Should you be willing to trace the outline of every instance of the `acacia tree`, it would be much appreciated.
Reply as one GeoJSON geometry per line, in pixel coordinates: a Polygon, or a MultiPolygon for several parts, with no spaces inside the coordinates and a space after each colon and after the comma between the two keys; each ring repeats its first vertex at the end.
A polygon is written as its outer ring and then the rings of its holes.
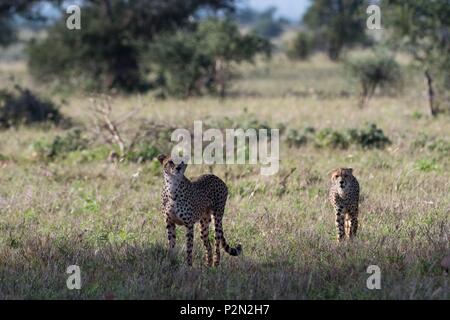
{"type": "Polygon", "coordinates": [[[392,40],[393,44],[407,50],[411,54],[418,66],[422,69],[427,87],[428,99],[428,107],[432,116],[439,114],[439,103],[436,92],[437,86],[442,89],[441,102],[445,93],[450,87],[450,6],[448,0],[417,0],[413,1],[405,0],[385,0],[382,2],[384,9],[385,25],[393,31],[392,40]]]}
{"type": "Polygon", "coordinates": [[[29,64],[32,74],[39,79],[56,79],[60,80],[82,78],[85,83],[90,81],[94,89],[107,89],[116,88],[128,91],[139,89],[143,83],[140,55],[159,33],[189,24],[191,19],[200,9],[207,8],[214,10],[233,10],[234,0],[87,0],[82,2],[81,30],[68,30],[65,26],[65,17],[49,30],[47,39],[30,46],[30,59],[29,64]]]}
{"type": "Polygon", "coordinates": [[[229,69],[232,62],[239,63],[243,61],[251,61],[257,53],[263,53],[270,56],[270,45],[268,41],[256,35],[252,34],[241,35],[237,25],[228,20],[209,19],[201,23],[198,28],[197,35],[199,37],[201,44],[200,48],[205,51],[205,54],[213,59],[212,75],[221,97],[225,97],[225,92],[229,69]]]}
{"type": "Polygon", "coordinates": [[[323,45],[327,51],[329,58],[336,61],[339,57],[343,48],[358,43],[366,42],[367,38],[365,32],[366,28],[365,24],[366,20],[365,12],[368,2],[367,0],[313,0],[311,5],[303,17],[303,21],[305,25],[315,32],[316,38],[324,42],[323,45]]]}
{"type": "Polygon", "coordinates": [[[236,24],[229,20],[207,19],[200,22],[194,30],[184,30],[169,36],[164,36],[157,40],[150,50],[150,60],[158,66],[161,86],[168,94],[184,97],[201,94],[205,91],[212,93],[219,93],[220,97],[225,97],[230,72],[231,64],[246,61],[252,61],[256,54],[261,53],[270,56],[271,46],[269,41],[255,34],[241,34],[236,24]]]}

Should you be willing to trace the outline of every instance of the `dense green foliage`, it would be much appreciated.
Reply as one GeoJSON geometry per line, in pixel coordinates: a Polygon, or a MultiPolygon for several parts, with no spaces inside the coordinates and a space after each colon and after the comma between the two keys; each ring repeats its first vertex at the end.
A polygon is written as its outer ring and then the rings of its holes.
{"type": "Polygon", "coordinates": [[[180,31],[175,34],[158,38],[151,47],[149,56],[150,60],[159,69],[159,84],[163,89],[164,93],[181,97],[186,97],[194,95],[199,95],[206,92],[219,94],[224,97],[230,74],[231,63],[238,63],[244,61],[251,61],[258,52],[270,54],[270,44],[262,38],[253,34],[242,35],[235,24],[227,20],[208,19],[199,23],[196,29],[180,31]]]}
{"type": "Polygon", "coordinates": [[[308,58],[311,54],[313,49],[314,41],[314,37],[312,33],[306,32],[300,32],[296,34],[295,38],[288,43],[287,54],[290,59],[297,60],[304,60],[308,58]]]}
{"type": "Polygon", "coordinates": [[[39,159],[46,160],[53,160],[58,157],[65,157],[69,153],[74,151],[78,151],[85,150],[89,144],[89,140],[83,136],[81,129],[75,128],[68,131],[62,135],[58,135],[53,139],[49,141],[45,140],[40,140],[33,143],[33,148],[37,155],[39,159]]]}
{"type": "Polygon", "coordinates": [[[31,71],[35,78],[49,80],[55,79],[77,85],[82,84],[96,90],[117,89],[128,91],[143,89],[145,85],[141,60],[141,55],[157,34],[185,25],[191,24],[189,18],[195,15],[199,9],[207,7],[215,9],[232,9],[233,0],[203,0],[199,1],[187,0],[139,0],[133,1],[115,0],[101,2],[97,1],[85,1],[82,8],[82,23],[81,30],[70,30],[66,28],[64,18],[48,30],[48,36],[45,40],[32,44],[29,49],[30,60],[29,65],[31,71]]]}
{"type": "Polygon", "coordinates": [[[384,0],[383,3],[386,14],[386,25],[393,31],[391,40],[393,48],[399,48],[404,49],[414,57],[415,61],[424,72],[429,84],[431,113],[435,115],[438,111],[434,99],[434,92],[437,87],[438,103],[446,103],[448,107],[450,83],[450,5],[448,0],[438,0],[434,1],[422,0],[409,1],[407,0],[384,0]]]}
{"type": "Polygon", "coordinates": [[[321,48],[327,51],[330,58],[334,60],[338,59],[343,48],[359,43],[363,43],[367,42],[365,21],[366,21],[365,9],[369,2],[365,0],[314,0],[303,18],[304,24],[316,33],[316,45],[321,48]]]}
{"type": "Polygon", "coordinates": [[[42,122],[51,122],[57,124],[61,122],[63,118],[57,107],[49,100],[41,98],[34,93],[27,89],[24,89],[17,85],[14,92],[4,90],[0,91],[0,128],[7,128],[12,126],[25,125],[42,122]]]}
{"type": "Polygon", "coordinates": [[[330,128],[325,128],[320,130],[310,127],[305,128],[302,133],[295,129],[289,129],[286,136],[286,141],[289,147],[301,147],[311,142],[315,147],[320,148],[346,149],[352,145],[367,149],[383,149],[392,143],[390,140],[385,134],[382,129],[378,128],[376,124],[372,123],[368,123],[364,128],[353,128],[343,131],[330,128]]]}
{"type": "Polygon", "coordinates": [[[352,75],[357,78],[360,84],[360,96],[359,107],[365,107],[369,99],[373,96],[377,88],[387,88],[385,89],[399,88],[402,82],[402,77],[401,68],[394,58],[386,54],[380,52],[376,52],[369,55],[368,56],[350,59],[346,61],[346,65],[352,75]]]}

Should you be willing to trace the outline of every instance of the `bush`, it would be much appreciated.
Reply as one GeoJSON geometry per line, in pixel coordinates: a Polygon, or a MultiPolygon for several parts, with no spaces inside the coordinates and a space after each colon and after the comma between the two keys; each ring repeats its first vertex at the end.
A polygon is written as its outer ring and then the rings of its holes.
{"type": "Polygon", "coordinates": [[[304,133],[301,133],[295,129],[289,129],[287,132],[286,141],[289,147],[299,147],[307,144],[310,139],[308,129],[305,129],[304,133]]]}
{"type": "Polygon", "coordinates": [[[28,89],[24,89],[19,86],[15,86],[15,92],[4,91],[0,91],[0,128],[7,128],[12,126],[25,125],[42,122],[51,122],[58,125],[63,119],[62,115],[54,104],[50,101],[39,97],[28,89]]]}
{"type": "Polygon", "coordinates": [[[307,128],[301,133],[294,129],[289,129],[287,134],[286,141],[289,147],[300,147],[312,141],[317,148],[329,148],[346,149],[351,145],[355,145],[363,148],[370,149],[372,148],[383,149],[391,143],[390,141],[383,131],[374,124],[368,124],[366,128],[358,129],[349,129],[345,131],[340,131],[329,128],[325,128],[317,132],[314,128],[307,128]]]}
{"type": "Polygon", "coordinates": [[[348,60],[346,62],[346,68],[350,71],[351,75],[358,79],[361,88],[360,93],[359,107],[364,108],[370,99],[374,94],[377,88],[381,88],[385,89],[394,87],[398,88],[402,82],[402,73],[399,65],[394,58],[383,53],[372,53],[371,55],[364,57],[348,60]]]}
{"type": "Polygon", "coordinates": [[[141,162],[151,161],[161,153],[161,152],[154,144],[146,142],[144,142],[135,146],[133,150],[129,151],[126,156],[127,161],[136,162],[142,163],[141,162]]]}
{"type": "Polygon", "coordinates": [[[364,148],[375,148],[382,149],[391,144],[391,142],[381,129],[377,128],[376,124],[370,123],[367,128],[361,129],[350,129],[348,132],[351,143],[357,144],[364,148]]]}
{"type": "Polygon", "coordinates": [[[58,157],[65,157],[69,153],[75,151],[85,150],[88,145],[88,140],[82,136],[82,131],[78,128],[67,131],[64,135],[58,135],[51,142],[45,141],[38,141],[33,144],[33,148],[37,154],[38,158],[45,160],[53,160],[58,157]]]}
{"type": "Polygon", "coordinates": [[[344,149],[348,148],[349,144],[349,143],[348,139],[346,135],[335,130],[328,128],[327,128],[320,130],[315,136],[315,145],[318,147],[328,147],[344,149]]]}
{"type": "Polygon", "coordinates": [[[287,54],[288,57],[293,60],[306,60],[311,54],[314,45],[313,41],[313,37],[310,33],[304,32],[299,32],[293,40],[288,43],[287,54]]]}

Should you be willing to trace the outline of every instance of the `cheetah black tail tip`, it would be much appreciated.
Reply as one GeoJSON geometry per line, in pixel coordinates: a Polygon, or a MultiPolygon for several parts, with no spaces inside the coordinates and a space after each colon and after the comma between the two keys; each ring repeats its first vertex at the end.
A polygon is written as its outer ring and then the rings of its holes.
{"type": "Polygon", "coordinates": [[[237,256],[241,254],[242,250],[242,247],[239,243],[235,248],[230,248],[229,246],[227,251],[225,247],[225,251],[231,255],[232,256],[237,256]]]}

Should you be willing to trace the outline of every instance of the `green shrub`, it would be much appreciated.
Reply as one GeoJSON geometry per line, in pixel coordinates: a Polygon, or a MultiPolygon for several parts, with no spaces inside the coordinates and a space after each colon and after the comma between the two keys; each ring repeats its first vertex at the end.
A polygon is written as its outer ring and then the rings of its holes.
{"type": "Polygon", "coordinates": [[[301,133],[295,129],[289,129],[287,133],[286,140],[289,147],[299,147],[312,141],[316,147],[323,148],[330,148],[345,149],[352,145],[353,145],[369,149],[373,148],[382,149],[391,144],[389,138],[385,135],[383,131],[374,124],[368,124],[367,127],[359,129],[352,128],[345,131],[336,130],[329,128],[325,128],[317,132],[314,128],[309,127],[304,129],[303,133],[301,133]]]}
{"type": "Polygon", "coordinates": [[[91,148],[73,151],[68,153],[64,155],[65,159],[70,163],[76,163],[74,164],[83,163],[88,163],[96,161],[103,161],[108,158],[111,151],[110,147],[103,144],[102,146],[91,148]]]}
{"type": "Polygon", "coordinates": [[[88,145],[88,140],[82,136],[82,131],[78,128],[70,130],[63,135],[58,135],[51,142],[45,141],[38,141],[33,144],[33,149],[37,154],[38,158],[45,160],[53,160],[58,157],[66,157],[68,153],[75,151],[85,150],[88,145]]]}
{"type": "Polygon", "coordinates": [[[349,129],[348,133],[351,143],[359,145],[364,148],[375,148],[382,149],[391,144],[391,142],[381,129],[377,128],[376,124],[370,123],[366,128],[360,129],[349,129]]]}
{"type": "Polygon", "coordinates": [[[314,45],[313,41],[314,41],[313,37],[310,33],[306,32],[299,32],[295,37],[295,38],[288,43],[287,54],[288,57],[293,60],[306,60],[311,54],[314,45]]]}
{"type": "Polygon", "coordinates": [[[347,149],[350,143],[346,135],[338,131],[328,128],[326,128],[319,131],[315,136],[315,146],[322,148],[323,147],[329,147],[343,149],[347,149]]]}
{"type": "Polygon", "coordinates": [[[436,171],[440,168],[439,167],[434,159],[424,159],[417,161],[415,165],[415,168],[421,171],[426,172],[436,171]]]}
{"type": "Polygon", "coordinates": [[[12,126],[25,125],[29,125],[34,123],[49,122],[56,124],[62,123],[63,118],[57,107],[50,101],[39,97],[28,89],[24,89],[17,85],[14,92],[10,92],[5,90],[0,91],[0,128],[7,128],[12,126]]]}
{"type": "Polygon", "coordinates": [[[128,148],[128,154],[129,152],[128,160],[133,161],[138,161],[141,156],[141,161],[147,161],[152,160],[152,157],[156,152],[170,154],[172,145],[167,141],[171,141],[171,137],[172,133],[176,128],[170,126],[158,124],[151,121],[147,121],[143,120],[137,127],[137,133],[133,139],[133,141],[128,148]]]}
{"type": "Polygon", "coordinates": [[[309,140],[309,139],[305,129],[305,133],[301,133],[295,129],[289,129],[287,133],[286,140],[287,143],[289,147],[299,147],[307,144],[309,140]]]}
{"type": "Polygon", "coordinates": [[[133,162],[142,162],[151,161],[161,153],[161,152],[154,144],[146,142],[144,142],[135,146],[133,150],[129,151],[126,156],[126,159],[133,162]]]}
{"type": "Polygon", "coordinates": [[[377,88],[390,89],[399,88],[402,82],[402,73],[399,65],[394,58],[383,53],[376,52],[364,57],[355,58],[346,61],[346,66],[352,76],[359,80],[360,86],[360,94],[359,105],[361,108],[366,106],[371,97],[373,96],[377,88]]]}

